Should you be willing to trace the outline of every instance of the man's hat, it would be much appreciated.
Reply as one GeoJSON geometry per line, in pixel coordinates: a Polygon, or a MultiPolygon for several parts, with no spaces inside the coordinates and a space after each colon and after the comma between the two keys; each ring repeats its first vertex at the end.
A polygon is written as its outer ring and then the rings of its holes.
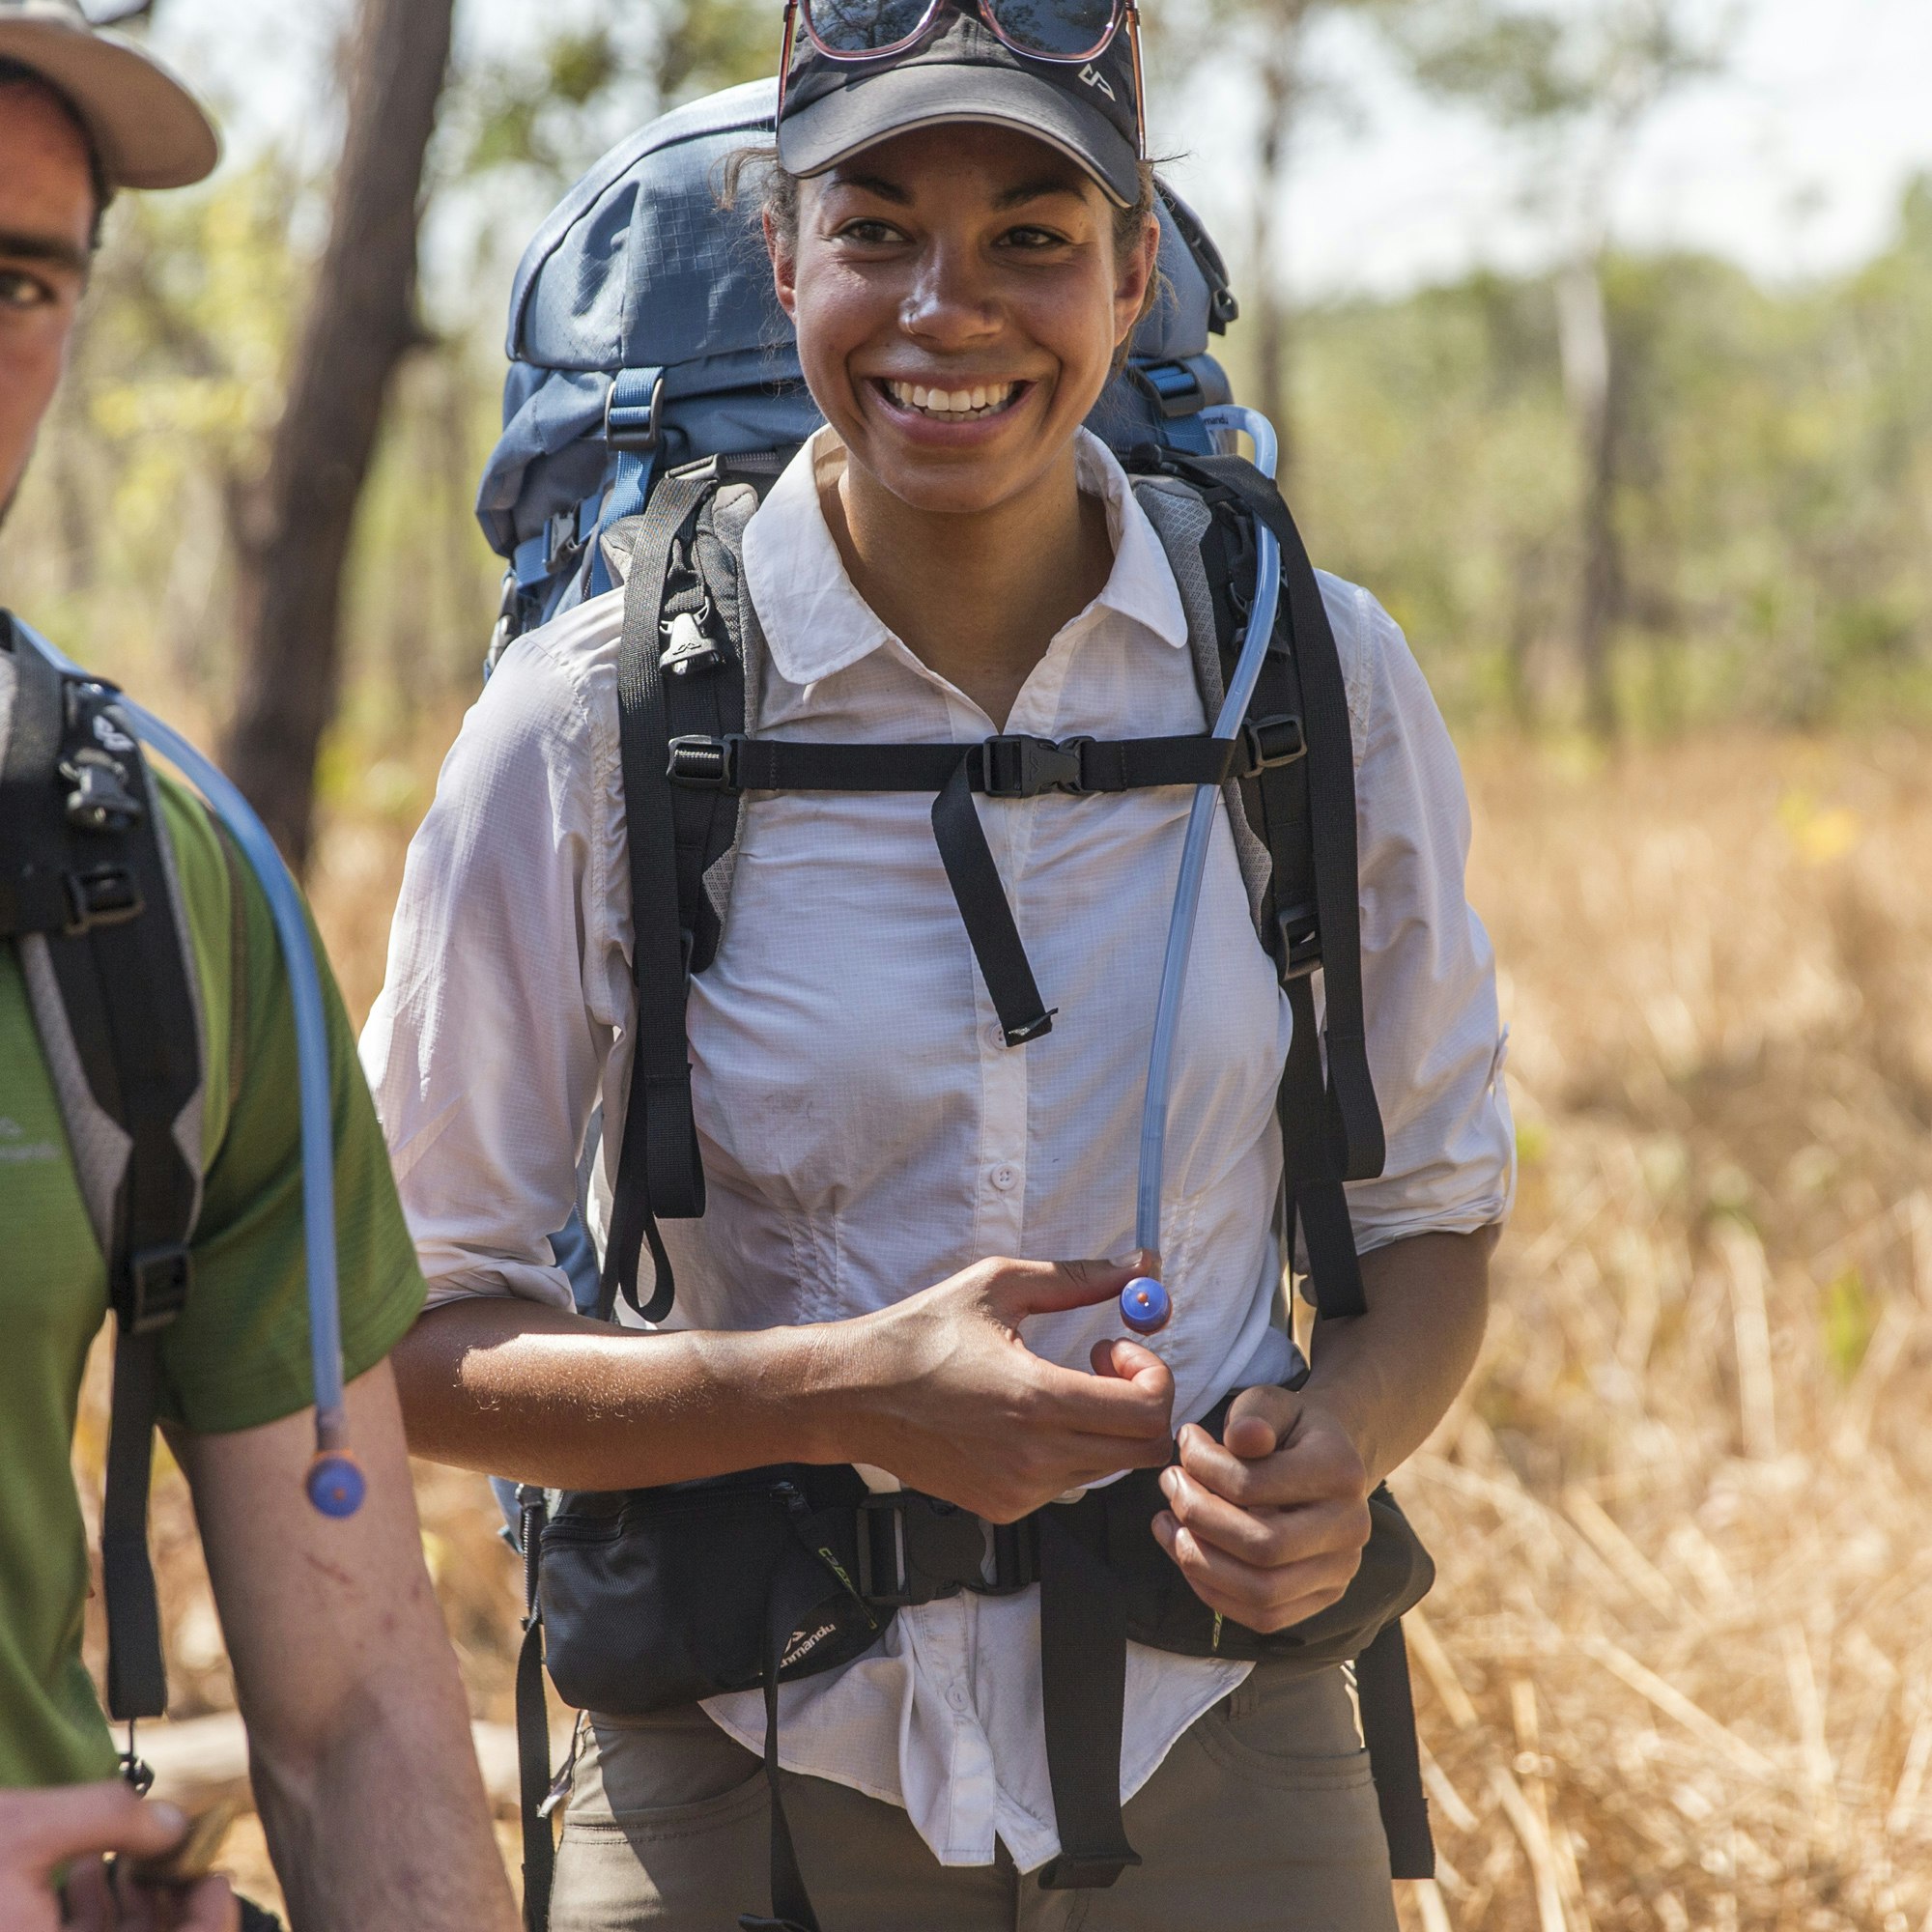
{"type": "Polygon", "coordinates": [[[1120,31],[1094,60],[1078,65],[1027,58],[1010,48],[966,9],[954,9],[940,26],[906,52],[858,63],[824,58],[802,28],[797,35],[778,135],[781,162],[792,175],[812,176],[893,135],[940,123],[973,121],[1013,127],[1062,151],[1085,169],[1120,206],[1132,206],[1139,196],[1136,70],[1127,32],[1120,31]]]}
{"type": "Polygon", "coordinates": [[[213,123],[192,94],[151,55],[120,38],[93,27],[75,0],[0,0],[0,60],[14,62],[41,76],[69,101],[96,145],[106,179],[115,186],[156,188],[187,185],[210,175],[219,158],[219,140],[213,123]]]}

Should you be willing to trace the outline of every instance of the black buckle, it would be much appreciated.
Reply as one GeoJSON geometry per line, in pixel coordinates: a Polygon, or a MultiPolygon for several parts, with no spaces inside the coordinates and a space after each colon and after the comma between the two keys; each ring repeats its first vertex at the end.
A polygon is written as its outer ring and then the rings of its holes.
{"type": "Polygon", "coordinates": [[[146,903],[131,873],[124,867],[104,866],[63,875],[69,910],[68,936],[79,936],[95,928],[124,923],[144,912],[146,903]]]}
{"type": "Polygon", "coordinates": [[[1321,965],[1321,946],[1316,906],[1311,901],[1277,913],[1277,925],[1281,938],[1281,978],[1284,982],[1308,977],[1321,965]]]}
{"type": "Polygon", "coordinates": [[[553,575],[579,560],[585,547],[585,541],[579,533],[579,509],[575,506],[554,512],[545,525],[545,566],[547,575],[553,575]]]}
{"type": "Polygon", "coordinates": [[[146,816],[145,803],[129,788],[128,769],[104,752],[85,747],[60,764],[60,776],[73,787],[64,803],[67,821],[81,831],[119,835],[146,816]]]}
{"type": "Polygon", "coordinates": [[[738,773],[739,750],[745,741],[742,733],[720,736],[690,735],[675,737],[669,740],[667,775],[670,782],[689,788],[736,793],[740,788],[738,773]]]}
{"type": "Polygon", "coordinates": [[[1241,731],[1247,756],[1246,768],[1237,775],[1242,778],[1254,778],[1264,771],[1295,762],[1307,754],[1307,746],[1301,719],[1293,715],[1282,715],[1245,723],[1241,731]]]}
{"type": "Polygon", "coordinates": [[[680,611],[660,622],[660,635],[666,640],[659,659],[660,669],[670,675],[684,676],[694,669],[716,670],[724,661],[724,655],[706,628],[712,620],[712,607],[708,597],[698,611],[680,611]]]}
{"type": "Polygon", "coordinates": [[[883,1607],[907,1607],[912,1604],[905,1540],[903,1492],[869,1493],[859,1506],[857,1547],[859,1594],[868,1603],[883,1607]],[[883,1514],[892,1523],[892,1580],[889,1588],[882,1588],[875,1561],[872,1535],[874,1521],[883,1514]]]}
{"type": "Polygon", "coordinates": [[[183,1245],[173,1244],[136,1252],[128,1258],[127,1291],[123,1302],[126,1332],[139,1336],[167,1326],[179,1316],[185,1305],[192,1276],[190,1252],[183,1245]]]}
{"type": "Polygon", "coordinates": [[[1029,799],[1049,791],[1080,794],[1085,788],[1082,752],[1088,738],[1071,738],[1063,743],[1026,734],[1007,734],[986,738],[981,746],[981,789],[987,797],[1006,799],[1029,799]]]}

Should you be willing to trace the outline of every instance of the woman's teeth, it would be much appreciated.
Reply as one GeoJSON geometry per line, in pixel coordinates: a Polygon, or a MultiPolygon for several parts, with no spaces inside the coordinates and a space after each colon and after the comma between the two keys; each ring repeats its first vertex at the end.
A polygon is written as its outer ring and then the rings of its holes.
{"type": "Polygon", "coordinates": [[[883,385],[895,404],[940,420],[967,420],[988,416],[1009,407],[1022,385],[1009,382],[949,390],[887,379],[883,385]]]}

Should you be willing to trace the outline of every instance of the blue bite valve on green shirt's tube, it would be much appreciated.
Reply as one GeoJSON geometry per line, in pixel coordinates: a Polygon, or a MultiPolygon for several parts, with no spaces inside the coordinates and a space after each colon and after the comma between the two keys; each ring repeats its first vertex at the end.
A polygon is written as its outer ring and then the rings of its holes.
{"type": "MultiPolygon", "coordinates": [[[[1145,1253],[1159,1254],[1164,1151],[1176,1030],[1186,975],[1203,877],[1220,787],[1204,783],[1192,799],[1163,964],[1143,1111],[1136,1209],[1136,1243],[1145,1253]]],[[[1212,735],[1232,741],[1242,728],[1273,631],[1281,580],[1281,554],[1275,534],[1256,521],[1257,582],[1244,641],[1212,735]]],[[[1120,1296],[1121,1321],[1135,1335],[1151,1335],[1165,1327],[1172,1315],[1172,1296],[1161,1282],[1142,1275],[1129,1282],[1120,1296]]],[[[1255,466],[1271,479],[1277,464],[1277,441],[1271,426],[1261,412],[1237,405],[1204,410],[1198,419],[1209,428],[1245,431],[1255,445],[1255,466]]]]}
{"type": "MultiPolygon", "coordinates": [[[[344,1403],[335,1236],[332,1084],[322,980],[299,893],[268,831],[234,782],[182,735],[121,693],[116,699],[142,741],[161,753],[186,777],[240,846],[262,889],[274,926],[290,989],[298,1058],[300,1155],[317,1448],[303,1482],[307,1497],[318,1512],[338,1519],[355,1514],[367,1492],[365,1479],[350,1449],[344,1403]]],[[[15,627],[67,675],[89,676],[17,618],[15,627]]]]}

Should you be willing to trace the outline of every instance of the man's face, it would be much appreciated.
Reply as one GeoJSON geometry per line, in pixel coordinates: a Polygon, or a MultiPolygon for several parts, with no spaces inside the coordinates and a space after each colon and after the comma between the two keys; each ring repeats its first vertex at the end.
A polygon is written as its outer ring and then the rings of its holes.
{"type": "Polygon", "coordinates": [[[95,207],[88,151],[80,131],[60,102],[41,88],[25,84],[0,84],[0,521],[11,506],[61,372],[87,277],[95,207]]]}

